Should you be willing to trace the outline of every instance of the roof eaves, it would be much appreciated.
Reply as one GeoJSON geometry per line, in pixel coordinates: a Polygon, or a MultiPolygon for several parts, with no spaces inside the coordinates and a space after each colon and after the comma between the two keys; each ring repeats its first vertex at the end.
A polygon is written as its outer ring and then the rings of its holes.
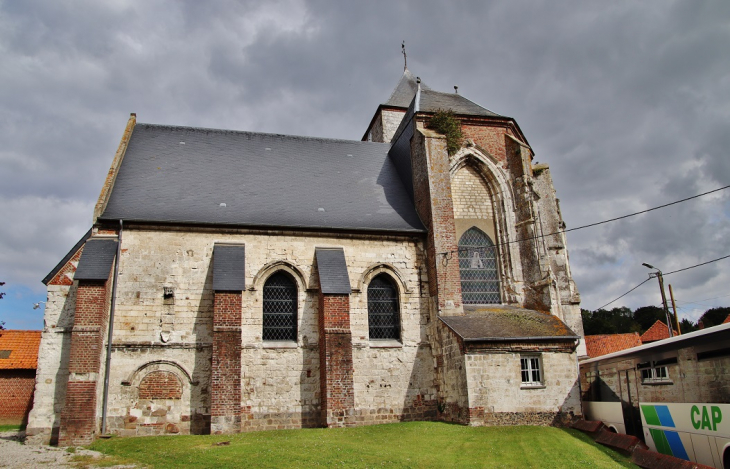
{"type": "Polygon", "coordinates": [[[461,338],[466,342],[506,342],[529,341],[575,341],[580,338],[577,336],[527,336],[523,337],[510,337],[506,338],[498,337],[469,338],[461,338]]]}
{"type": "MultiPolygon", "coordinates": [[[[187,221],[165,220],[153,220],[130,218],[124,218],[125,225],[131,223],[142,225],[177,226],[204,227],[216,227],[272,230],[293,230],[342,233],[381,233],[399,235],[421,235],[427,233],[426,228],[401,229],[403,228],[380,228],[358,227],[341,227],[306,225],[269,225],[238,223],[187,221]]],[[[98,222],[104,222],[109,223],[118,221],[118,218],[99,218],[98,222]]]]}
{"type": "Polygon", "coordinates": [[[90,237],[93,229],[89,229],[86,233],[71,249],[64,257],[49,273],[42,281],[43,285],[47,285],[63,267],[74,255],[84,244],[90,237]]]}

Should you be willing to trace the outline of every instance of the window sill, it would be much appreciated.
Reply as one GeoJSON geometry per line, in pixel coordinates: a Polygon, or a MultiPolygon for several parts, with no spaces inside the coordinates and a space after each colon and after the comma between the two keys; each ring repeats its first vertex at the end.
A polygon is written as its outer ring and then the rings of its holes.
{"type": "Polygon", "coordinates": [[[369,341],[370,348],[402,348],[402,344],[400,341],[392,339],[386,339],[382,340],[373,340],[369,341]]]}
{"type": "Polygon", "coordinates": [[[546,387],[546,385],[542,384],[523,384],[525,383],[521,384],[520,389],[545,389],[546,387]]]}
{"type": "Polygon", "coordinates": [[[674,384],[674,382],[670,380],[643,380],[641,383],[642,385],[651,386],[672,385],[674,384]]]}
{"type": "Polygon", "coordinates": [[[268,349],[298,349],[298,344],[294,341],[263,341],[263,348],[268,349]]]}

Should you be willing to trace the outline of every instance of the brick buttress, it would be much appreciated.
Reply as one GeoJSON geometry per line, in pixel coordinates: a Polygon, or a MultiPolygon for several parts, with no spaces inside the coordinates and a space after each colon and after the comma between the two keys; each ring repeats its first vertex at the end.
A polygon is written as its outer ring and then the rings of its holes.
{"type": "Polygon", "coordinates": [[[319,330],[320,376],[322,423],[328,427],[354,426],[354,397],[352,340],[350,326],[350,318],[349,295],[341,294],[328,294],[320,293],[319,300],[319,330]]]}

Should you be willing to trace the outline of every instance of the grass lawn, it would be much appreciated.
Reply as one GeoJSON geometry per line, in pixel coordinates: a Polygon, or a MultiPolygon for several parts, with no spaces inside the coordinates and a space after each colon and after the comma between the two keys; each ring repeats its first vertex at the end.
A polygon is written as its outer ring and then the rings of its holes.
{"type": "Polygon", "coordinates": [[[0,432],[11,431],[18,431],[24,428],[25,427],[21,425],[17,425],[5,424],[4,425],[0,425],[0,432]]]}
{"type": "Polygon", "coordinates": [[[468,427],[435,422],[411,422],[340,429],[310,429],[270,431],[230,435],[117,438],[96,441],[90,448],[112,456],[114,461],[131,461],[153,468],[300,467],[329,466],[358,467],[505,467],[536,468],[635,467],[624,457],[595,443],[577,430],[546,427],[519,426],[515,427],[468,427]],[[227,445],[215,445],[221,442],[231,442],[227,445]]]}

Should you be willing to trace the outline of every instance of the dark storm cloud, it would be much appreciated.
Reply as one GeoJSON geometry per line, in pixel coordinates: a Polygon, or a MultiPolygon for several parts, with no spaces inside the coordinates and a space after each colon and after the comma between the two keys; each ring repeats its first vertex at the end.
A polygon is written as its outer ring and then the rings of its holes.
{"type": "MultiPolygon", "coordinates": [[[[4,2],[0,4],[0,197],[5,215],[0,233],[0,273],[8,280],[42,291],[39,281],[89,227],[92,208],[130,112],[137,112],[139,121],[357,139],[362,135],[378,104],[386,100],[402,73],[401,40],[406,40],[409,68],[435,90],[450,91],[455,84],[466,97],[498,113],[516,118],[541,162],[549,163],[568,228],[641,210],[730,183],[729,133],[730,62],[727,58],[729,2],[501,2],[237,2],[88,2],[70,3],[4,2]]],[[[569,233],[572,268],[586,308],[598,307],[647,277],[641,262],[652,262],[667,271],[730,253],[729,198],[723,193],[621,222],[569,233]]],[[[686,300],[718,296],[730,280],[730,265],[721,263],[675,275],[675,293],[686,300]]],[[[646,285],[621,301],[633,307],[656,302],[656,288],[646,285]]]]}

